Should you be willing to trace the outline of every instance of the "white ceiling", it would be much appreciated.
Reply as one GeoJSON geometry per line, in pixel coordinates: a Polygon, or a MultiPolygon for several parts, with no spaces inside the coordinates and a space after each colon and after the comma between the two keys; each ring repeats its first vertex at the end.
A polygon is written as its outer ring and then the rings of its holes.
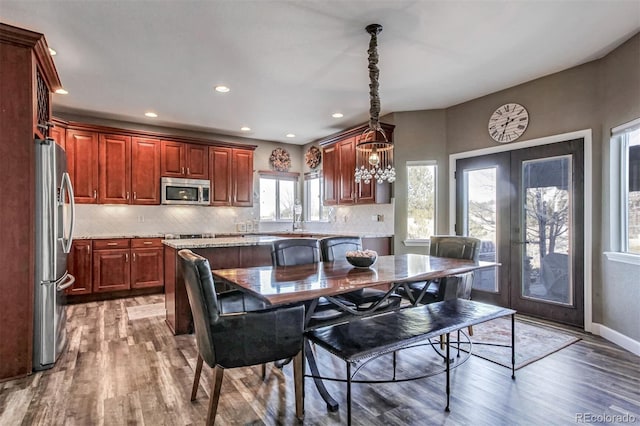
{"type": "Polygon", "coordinates": [[[640,1],[453,1],[437,0],[281,1],[261,0],[173,1],[140,0],[98,1],[10,1],[0,0],[0,21],[44,33],[49,45],[57,50],[55,64],[68,95],[54,95],[54,109],[157,125],[197,129],[260,139],[302,144],[368,120],[369,107],[367,57],[369,38],[363,27],[374,22],[385,28],[379,36],[381,113],[444,108],[599,58],[640,30],[640,1]],[[223,95],[212,91],[216,84],[228,85],[232,91],[223,95]],[[151,120],[142,115],[149,109],[160,116],[151,120]],[[254,129],[246,135],[238,130],[245,124],[254,129]],[[345,114],[340,120],[330,117],[336,111],[345,114]],[[298,135],[294,140],[284,137],[289,131],[298,135]]]}

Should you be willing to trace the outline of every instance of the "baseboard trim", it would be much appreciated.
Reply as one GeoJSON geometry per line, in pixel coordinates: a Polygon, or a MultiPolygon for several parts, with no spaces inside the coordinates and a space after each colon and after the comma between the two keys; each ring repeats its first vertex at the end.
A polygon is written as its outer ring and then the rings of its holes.
{"type": "Polygon", "coordinates": [[[592,328],[591,330],[593,334],[598,335],[611,342],[620,346],[636,355],[640,356],[640,342],[635,340],[601,324],[597,323],[592,323],[592,328]]]}

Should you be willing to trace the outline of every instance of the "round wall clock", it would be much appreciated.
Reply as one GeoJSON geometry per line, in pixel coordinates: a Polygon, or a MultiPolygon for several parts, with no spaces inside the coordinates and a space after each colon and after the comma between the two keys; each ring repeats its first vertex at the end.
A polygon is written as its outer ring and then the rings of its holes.
{"type": "Polygon", "coordinates": [[[488,130],[491,137],[496,141],[500,143],[505,143],[512,142],[519,138],[525,131],[528,125],[529,117],[527,110],[522,105],[515,103],[509,103],[503,105],[496,109],[489,119],[488,130]]]}

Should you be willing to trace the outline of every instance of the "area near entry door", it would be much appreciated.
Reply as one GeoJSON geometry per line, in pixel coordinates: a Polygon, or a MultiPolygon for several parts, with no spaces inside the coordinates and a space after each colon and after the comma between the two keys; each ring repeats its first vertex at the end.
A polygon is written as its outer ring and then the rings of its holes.
{"type": "Polygon", "coordinates": [[[502,266],[496,270],[489,270],[476,273],[472,298],[514,308],[519,312],[578,326],[584,324],[584,252],[583,247],[584,199],[583,139],[569,141],[458,160],[456,164],[456,232],[482,239],[480,259],[500,262],[502,266]]]}

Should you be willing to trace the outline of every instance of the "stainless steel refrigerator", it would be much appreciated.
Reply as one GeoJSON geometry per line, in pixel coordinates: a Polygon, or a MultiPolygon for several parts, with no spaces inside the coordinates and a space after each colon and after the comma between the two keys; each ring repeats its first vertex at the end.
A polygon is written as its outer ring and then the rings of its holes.
{"type": "Polygon", "coordinates": [[[36,140],[36,189],[36,204],[35,287],[33,365],[34,371],[53,367],[66,343],[66,315],[64,290],[74,284],[75,278],[67,271],[67,256],[71,249],[75,215],[72,184],[67,169],[66,152],[51,139],[36,140]]]}

